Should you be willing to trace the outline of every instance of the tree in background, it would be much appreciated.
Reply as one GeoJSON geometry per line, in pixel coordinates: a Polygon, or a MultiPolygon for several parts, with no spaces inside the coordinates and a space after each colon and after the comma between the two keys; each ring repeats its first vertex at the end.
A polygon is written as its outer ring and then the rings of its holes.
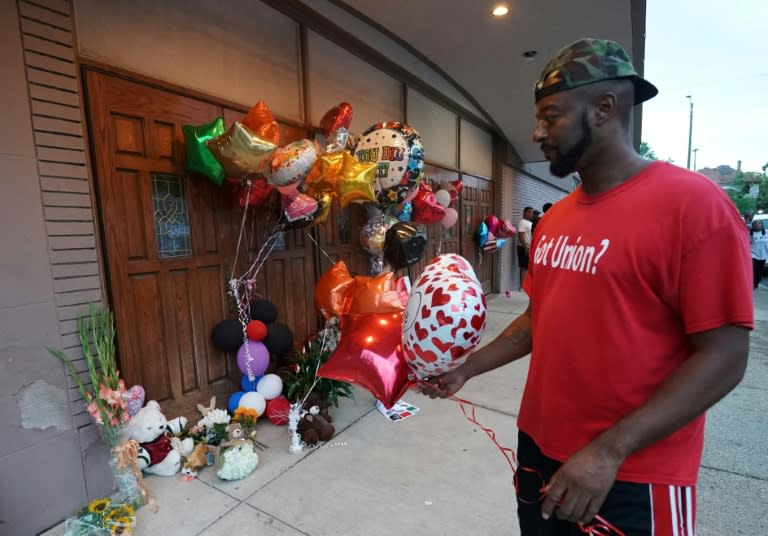
{"type": "Polygon", "coordinates": [[[655,153],[648,143],[644,141],[640,142],[639,154],[644,158],[650,160],[656,160],[658,159],[655,153]]]}
{"type": "Polygon", "coordinates": [[[768,209],[768,178],[763,174],[756,172],[740,172],[732,182],[724,187],[725,191],[733,201],[740,213],[756,213],[760,210],[764,210],[768,209]],[[754,187],[758,187],[757,196],[750,195],[754,187]]]}

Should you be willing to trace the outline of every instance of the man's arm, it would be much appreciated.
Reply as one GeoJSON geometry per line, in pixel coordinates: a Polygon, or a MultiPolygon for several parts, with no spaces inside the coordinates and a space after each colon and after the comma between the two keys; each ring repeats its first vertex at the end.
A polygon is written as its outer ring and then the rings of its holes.
{"type": "Polygon", "coordinates": [[[634,452],[659,440],[679,429],[704,412],[734,388],[742,379],[746,368],[749,346],[749,331],[741,326],[729,325],[689,336],[692,355],[662,383],[648,401],[599,436],[592,442],[569,458],[550,480],[542,510],[543,517],[548,518],[555,510],[559,518],[575,522],[589,523],[597,513],[614,482],[617,471],[624,459],[634,452]]]}
{"type": "Polygon", "coordinates": [[[433,398],[439,397],[444,398],[456,393],[469,379],[504,365],[528,355],[531,351],[532,346],[531,331],[531,319],[532,303],[529,302],[528,308],[518,317],[495,339],[490,343],[472,354],[462,365],[454,370],[429,380],[436,387],[424,386],[422,391],[433,398]]]}
{"type": "Polygon", "coordinates": [[[530,301],[527,309],[518,317],[498,336],[490,343],[471,355],[461,367],[468,379],[500,367],[528,355],[532,349],[531,326],[531,315],[532,305],[530,301]]]}

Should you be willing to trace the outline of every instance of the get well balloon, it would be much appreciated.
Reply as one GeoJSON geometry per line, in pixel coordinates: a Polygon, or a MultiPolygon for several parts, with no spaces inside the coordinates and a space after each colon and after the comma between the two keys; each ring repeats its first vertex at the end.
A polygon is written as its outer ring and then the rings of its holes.
{"type": "Polygon", "coordinates": [[[287,186],[299,182],[305,178],[312,168],[317,158],[317,154],[315,146],[311,140],[304,139],[276,149],[267,161],[263,172],[269,182],[278,187],[287,186]]]}
{"type": "Polygon", "coordinates": [[[386,206],[404,201],[409,190],[421,180],[424,162],[424,151],[419,134],[410,126],[397,122],[385,122],[376,124],[364,131],[358,140],[354,153],[358,160],[363,163],[373,163],[377,166],[375,188],[379,204],[386,206]]]}
{"type": "Polygon", "coordinates": [[[461,271],[461,267],[470,264],[465,260],[444,259],[440,256],[433,260],[419,277],[411,290],[403,320],[403,345],[406,362],[420,380],[447,372],[461,365],[480,341],[486,324],[486,301],[479,282],[472,271],[461,271]]]}

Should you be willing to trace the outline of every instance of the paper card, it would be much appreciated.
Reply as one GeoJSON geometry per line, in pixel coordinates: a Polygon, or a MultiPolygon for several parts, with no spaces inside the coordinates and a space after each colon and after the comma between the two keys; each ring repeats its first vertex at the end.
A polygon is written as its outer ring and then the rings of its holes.
{"type": "Polygon", "coordinates": [[[376,406],[380,413],[389,419],[390,421],[397,422],[404,420],[412,416],[419,411],[420,408],[403,400],[399,400],[388,411],[380,401],[377,401],[376,406]]]}

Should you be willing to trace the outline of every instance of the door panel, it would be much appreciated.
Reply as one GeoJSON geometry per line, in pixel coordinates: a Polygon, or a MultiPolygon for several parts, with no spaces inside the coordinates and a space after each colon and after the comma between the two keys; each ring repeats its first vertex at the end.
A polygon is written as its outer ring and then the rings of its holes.
{"type": "Polygon", "coordinates": [[[180,413],[213,394],[227,395],[234,387],[229,378],[235,363],[210,345],[210,331],[227,313],[225,305],[226,272],[224,267],[233,252],[230,202],[223,191],[204,177],[188,175],[183,170],[184,148],[181,124],[204,124],[221,115],[221,107],[109,75],[87,70],[86,75],[90,127],[94,148],[97,189],[112,304],[116,320],[121,371],[128,384],[139,383],[145,387],[148,399],[160,400],[168,410],[180,413]]]}
{"type": "Polygon", "coordinates": [[[463,174],[462,181],[464,185],[461,197],[458,226],[460,226],[462,255],[470,261],[479,279],[484,292],[488,293],[492,291],[493,271],[498,261],[496,254],[483,252],[477,243],[476,233],[479,226],[486,216],[492,213],[493,207],[493,182],[479,177],[463,174]]]}

